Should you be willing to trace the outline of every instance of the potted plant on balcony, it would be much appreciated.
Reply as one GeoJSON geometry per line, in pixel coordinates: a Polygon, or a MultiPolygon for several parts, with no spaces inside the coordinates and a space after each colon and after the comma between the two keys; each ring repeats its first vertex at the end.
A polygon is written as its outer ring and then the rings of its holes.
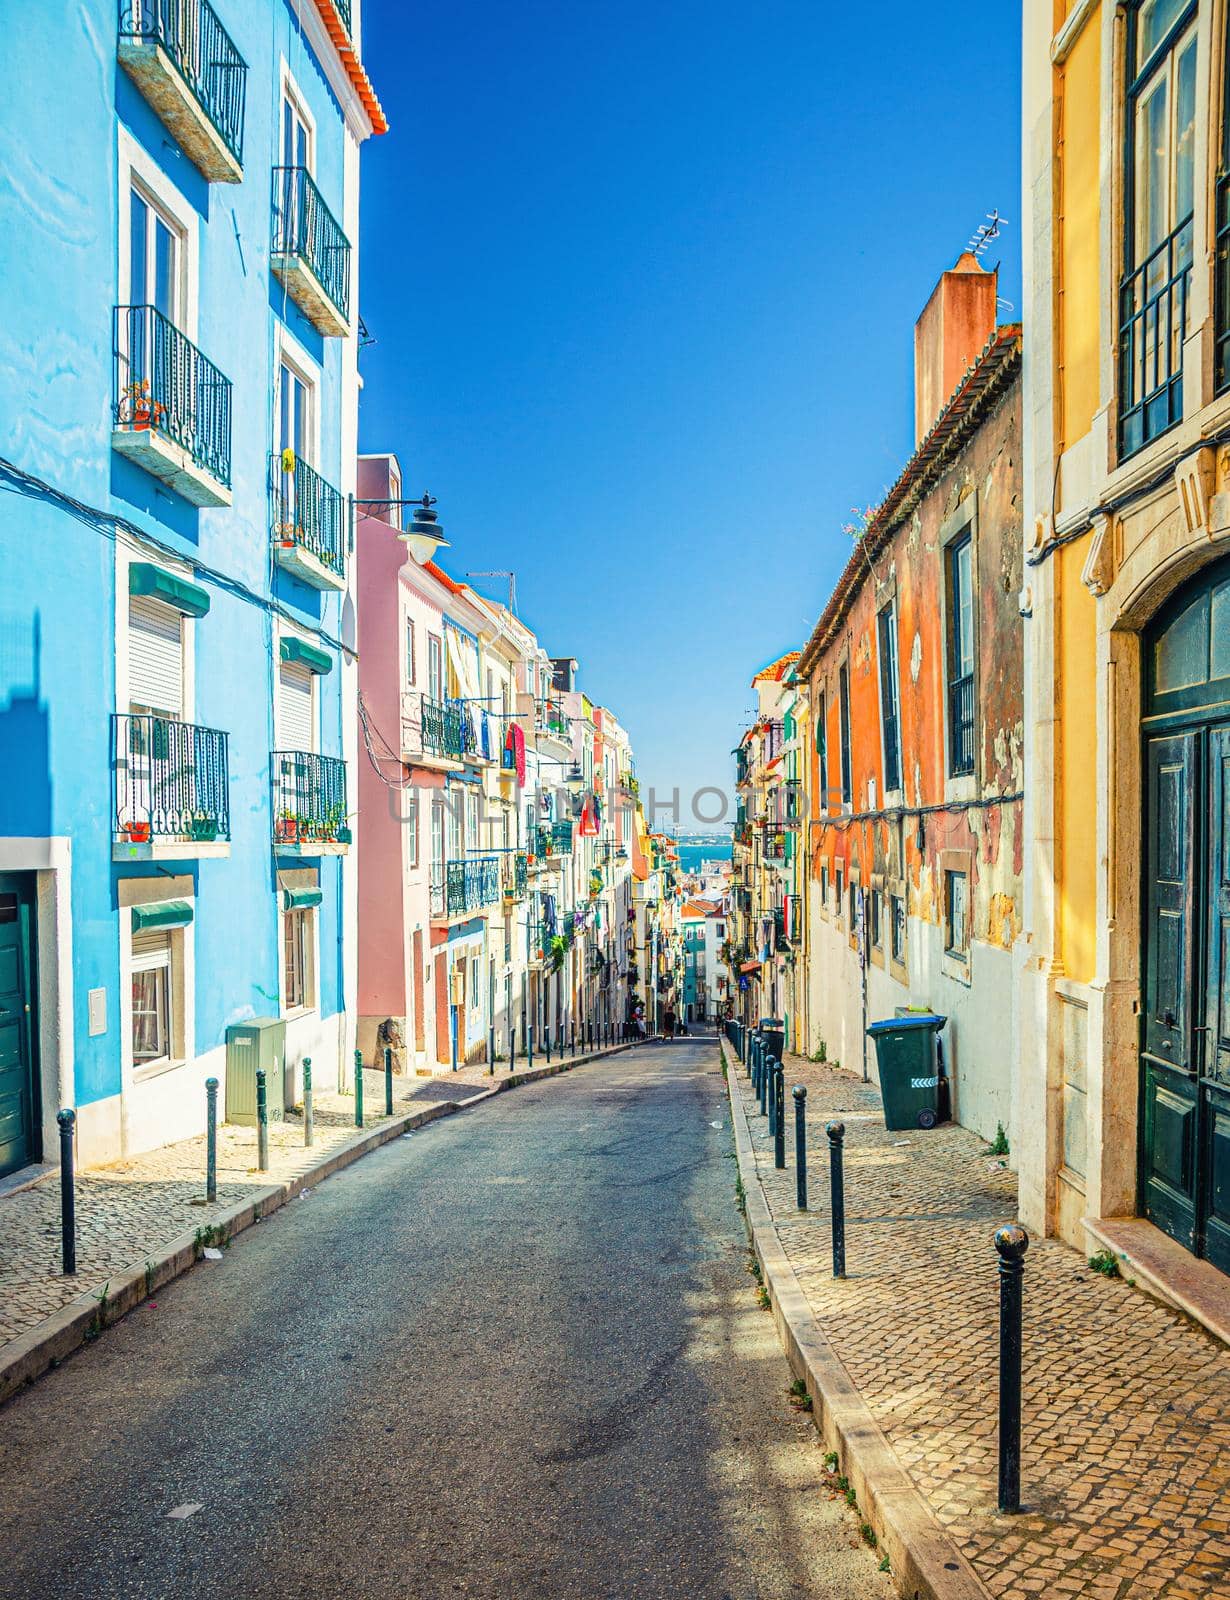
{"type": "Polygon", "coordinates": [[[149,380],[136,380],[126,385],[121,401],[119,421],[131,427],[136,431],[148,431],[151,427],[160,428],[166,411],[162,402],[151,399],[149,380]]]}
{"type": "Polygon", "coordinates": [[[189,821],[189,834],[194,841],[203,842],[211,842],[216,840],[218,832],[218,819],[214,816],[207,815],[202,811],[198,810],[189,821]]]}
{"type": "Polygon", "coordinates": [[[275,839],[282,843],[291,843],[298,842],[300,835],[300,818],[294,813],[288,809],[282,809],[275,820],[275,839]]]}
{"type": "Polygon", "coordinates": [[[121,838],[133,843],[148,843],[151,835],[151,823],[147,820],[125,819],[120,822],[119,831],[121,838]]]}

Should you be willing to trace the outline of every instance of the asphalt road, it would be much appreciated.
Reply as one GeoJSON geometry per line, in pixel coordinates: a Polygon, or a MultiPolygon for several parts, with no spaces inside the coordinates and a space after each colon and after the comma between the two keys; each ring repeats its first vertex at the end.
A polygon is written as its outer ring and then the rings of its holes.
{"type": "Polygon", "coordinates": [[[240,1237],[218,1264],[204,1263],[0,1411],[0,1594],[27,1599],[130,1596],[256,1600],[319,1596],[580,1600],[887,1596],[891,1592],[844,1504],[827,1487],[816,1433],[787,1403],[788,1372],[767,1315],[757,1308],[734,1191],[732,1143],[716,1048],[711,1040],[647,1046],[431,1125],[382,1149],[240,1237]]]}

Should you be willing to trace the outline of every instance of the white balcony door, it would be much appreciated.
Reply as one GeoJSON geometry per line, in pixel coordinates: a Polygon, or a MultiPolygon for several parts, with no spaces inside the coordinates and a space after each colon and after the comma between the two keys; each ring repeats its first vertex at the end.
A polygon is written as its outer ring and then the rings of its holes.
{"type": "Polygon", "coordinates": [[[161,212],[145,192],[133,185],[130,203],[129,303],[134,306],[151,305],[171,322],[177,323],[180,306],[180,237],[176,225],[161,212]]]}
{"type": "Polygon", "coordinates": [[[315,677],[302,663],[282,661],[279,672],[279,725],[282,750],[314,752],[316,748],[315,677]]]}
{"type": "Polygon", "coordinates": [[[147,596],[132,595],[129,599],[129,629],[128,648],[129,708],[132,713],[155,712],[173,718],[180,718],[183,710],[184,652],[184,619],[175,609],[147,596]]]}
{"type": "Polygon", "coordinates": [[[443,698],[443,656],[441,639],[436,635],[428,634],[428,698],[439,703],[443,698]]]}

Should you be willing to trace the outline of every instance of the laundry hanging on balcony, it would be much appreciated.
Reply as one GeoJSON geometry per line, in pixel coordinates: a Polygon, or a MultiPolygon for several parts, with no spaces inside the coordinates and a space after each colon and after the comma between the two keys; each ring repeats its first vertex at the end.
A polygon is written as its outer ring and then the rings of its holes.
{"type": "Polygon", "coordinates": [[[556,900],[553,894],[548,893],[543,896],[542,904],[543,908],[543,927],[548,937],[554,937],[557,931],[557,923],[556,900]]]}
{"type": "Polygon", "coordinates": [[[518,785],[524,785],[526,773],[525,740],[524,731],[518,723],[510,722],[506,735],[504,748],[512,753],[513,759],[511,765],[515,768],[518,785]]]}
{"type": "Polygon", "coordinates": [[[455,685],[461,718],[463,750],[467,753],[478,752],[480,747],[478,705],[480,694],[477,645],[473,638],[446,618],[443,623],[450,688],[455,685]]]}

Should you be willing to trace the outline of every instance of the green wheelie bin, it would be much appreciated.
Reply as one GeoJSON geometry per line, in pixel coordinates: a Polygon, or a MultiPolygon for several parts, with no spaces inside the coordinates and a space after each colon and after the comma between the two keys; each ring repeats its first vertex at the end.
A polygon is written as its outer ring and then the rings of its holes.
{"type": "Polygon", "coordinates": [[[940,1117],[940,1079],[936,1057],[935,1036],[946,1025],[947,1017],[935,1014],[916,1014],[870,1023],[867,1032],[875,1042],[885,1123],[887,1130],[899,1131],[917,1127],[927,1129],[935,1127],[940,1117]]]}

